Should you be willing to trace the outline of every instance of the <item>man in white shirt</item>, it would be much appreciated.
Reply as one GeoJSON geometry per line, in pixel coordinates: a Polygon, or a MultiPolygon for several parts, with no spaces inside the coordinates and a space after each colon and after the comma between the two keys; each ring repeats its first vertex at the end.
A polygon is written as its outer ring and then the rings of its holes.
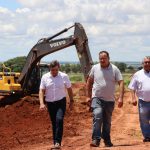
{"type": "Polygon", "coordinates": [[[143,69],[140,69],[142,70],[136,72],[133,76],[131,81],[129,85],[129,89],[131,89],[132,97],[132,103],[135,107],[137,105],[136,94],[139,100],[138,103],[139,110],[139,114],[140,124],[143,136],[144,136],[143,142],[150,142],[150,57],[145,57],[143,60],[143,69]]]}
{"type": "Polygon", "coordinates": [[[48,110],[52,124],[53,132],[53,136],[54,148],[60,149],[61,145],[62,138],[63,134],[63,122],[66,109],[66,89],[67,89],[70,100],[70,109],[72,109],[73,105],[73,95],[70,81],[68,75],[60,71],[59,72],[60,66],[60,65],[58,61],[54,61],[50,63],[50,72],[49,72],[44,75],[43,76],[41,80],[39,95],[40,103],[40,110],[46,110],[48,108],[48,110]],[[44,103],[44,95],[47,106],[47,108],[46,107],[44,103]]]}

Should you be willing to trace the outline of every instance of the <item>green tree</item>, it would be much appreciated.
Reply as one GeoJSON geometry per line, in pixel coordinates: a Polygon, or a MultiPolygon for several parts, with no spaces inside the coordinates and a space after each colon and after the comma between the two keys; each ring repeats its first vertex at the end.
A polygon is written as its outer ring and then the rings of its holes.
{"type": "Polygon", "coordinates": [[[127,67],[127,65],[125,63],[121,62],[115,62],[114,64],[119,68],[121,72],[125,72],[125,71],[127,67]]]}
{"type": "Polygon", "coordinates": [[[0,73],[2,70],[2,63],[0,63],[0,73]]]}
{"type": "Polygon", "coordinates": [[[17,72],[21,72],[25,64],[26,60],[26,56],[20,56],[22,57],[18,57],[11,59],[10,59],[4,62],[5,66],[11,68],[12,71],[17,72]]]}
{"type": "Polygon", "coordinates": [[[128,66],[127,69],[132,70],[134,70],[134,67],[132,66],[128,66]]]}
{"type": "Polygon", "coordinates": [[[77,73],[81,72],[81,68],[80,64],[72,64],[71,66],[71,70],[73,73],[77,73]]]}
{"type": "Polygon", "coordinates": [[[72,73],[70,72],[75,73],[80,73],[81,71],[81,65],[79,64],[72,64],[66,63],[68,64],[62,64],[61,67],[61,71],[63,71],[67,73],[72,73]]]}

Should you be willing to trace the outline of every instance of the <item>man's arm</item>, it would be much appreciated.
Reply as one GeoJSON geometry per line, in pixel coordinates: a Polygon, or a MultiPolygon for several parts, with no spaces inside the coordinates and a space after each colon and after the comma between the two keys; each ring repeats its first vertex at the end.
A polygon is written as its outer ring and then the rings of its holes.
{"type": "Polygon", "coordinates": [[[120,93],[118,102],[118,106],[120,109],[123,105],[123,101],[124,91],[124,82],[125,81],[121,80],[119,81],[118,81],[120,93]]]}
{"type": "Polygon", "coordinates": [[[132,99],[132,103],[135,107],[137,105],[136,92],[135,90],[131,90],[132,99]]]}
{"type": "Polygon", "coordinates": [[[44,89],[40,89],[39,91],[39,95],[40,105],[40,110],[45,110],[46,108],[45,103],[44,105],[44,100],[45,90],[44,89]]]}
{"type": "Polygon", "coordinates": [[[135,107],[137,104],[136,94],[137,86],[137,74],[134,74],[132,77],[132,78],[128,87],[130,90],[132,99],[132,103],[135,107]]]}
{"type": "Polygon", "coordinates": [[[92,95],[92,91],[93,83],[94,81],[92,77],[88,77],[86,86],[87,92],[87,96],[88,100],[91,100],[92,95]]]}
{"type": "Polygon", "coordinates": [[[69,109],[70,107],[71,111],[73,107],[73,101],[74,103],[73,96],[73,92],[71,87],[69,88],[67,88],[68,93],[70,101],[69,109]]]}

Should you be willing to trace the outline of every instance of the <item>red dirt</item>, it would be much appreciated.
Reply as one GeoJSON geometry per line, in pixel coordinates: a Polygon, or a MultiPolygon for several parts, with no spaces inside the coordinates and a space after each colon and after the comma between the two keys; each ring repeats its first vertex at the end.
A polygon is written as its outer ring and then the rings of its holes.
{"type": "MultiPolygon", "coordinates": [[[[65,117],[64,130],[64,134],[62,146],[62,150],[91,150],[101,149],[110,150],[108,149],[117,150],[146,150],[150,149],[150,143],[142,143],[142,137],[139,125],[138,116],[138,112],[137,107],[133,107],[130,103],[130,96],[128,92],[125,93],[124,103],[124,107],[121,109],[117,108],[117,105],[116,105],[112,120],[112,133],[111,131],[112,139],[113,144],[114,142],[114,147],[110,148],[105,148],[102,140],[101,143],[100,148],[90,148],[91,137],[92,119],[92,114],[88,110],[88,108],[86,104],[84,83],[73,84],[73,87],[75,99],[74,109],[71,113],[68,109],[65,117]]],[[[5,150],[9,149],[18,150],[45,150],[49,149],[52,145],[52,131],[50,122],[48,114],[46,111],[40,112],[39,109],[39,104],[36,98],[26,97],[13,104],[4,107],[0,107],[0,150],[5,150]]]]}

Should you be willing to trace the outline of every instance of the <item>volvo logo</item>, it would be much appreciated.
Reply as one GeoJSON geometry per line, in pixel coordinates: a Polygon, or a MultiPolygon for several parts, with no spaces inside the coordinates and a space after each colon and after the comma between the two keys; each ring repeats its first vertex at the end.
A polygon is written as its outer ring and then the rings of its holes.
{"type": "Polygon", "coordinates": [[[64,39],[63,41],[55,42],[56,43],[51,43],[50,46],[51,48],[59,46],[66,44],[66,41],[64,39]]]}

